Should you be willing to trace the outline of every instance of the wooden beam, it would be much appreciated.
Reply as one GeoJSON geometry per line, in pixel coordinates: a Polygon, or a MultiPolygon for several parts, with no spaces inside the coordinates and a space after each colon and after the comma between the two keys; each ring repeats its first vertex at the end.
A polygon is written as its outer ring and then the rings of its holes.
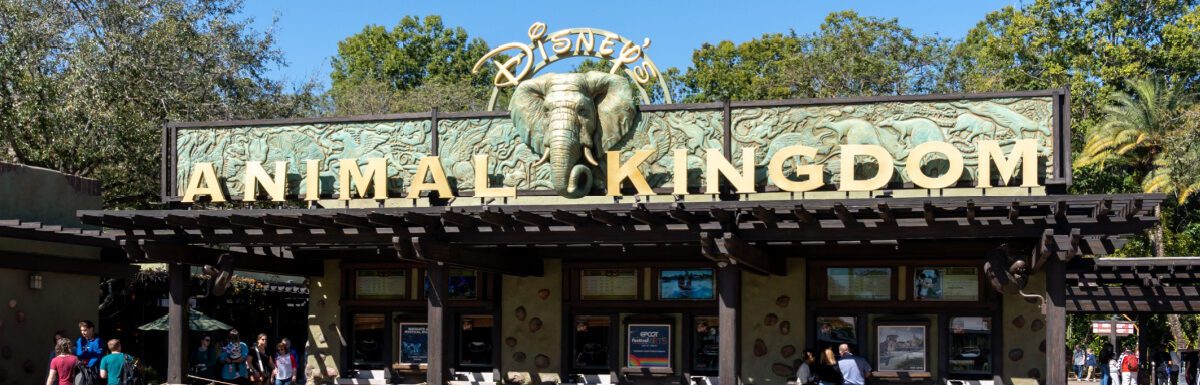
{"type": "Polygon", "coordinates": [[[513,216],[501,212],[486,210],[478,213],[480,220],[490,225],[499,227],[507,231],[512,231],[522,227],[520,223],[511,217],[513,216]]]}
{"type": "Polygon", "coordinates": [[[584,215],[579,215],[563,210],[556,210],[550,214],[553,219],[564,224],[577,228],[587,228],[600,226],[602,224],[584,215]]]}
{"type": "Polygon", "coordinates": [[[261,272],[303,276],[323,276],[323,266],[319,261],[294,259],[241,251],[224,250],[195,246],[148,242],[143,241],[138,245],[148,260],[172,263],[179,263],[198,266],[207,265],[216,265],[221,255],[228,254],[234,258],[234,266],[236,270],[261,272]]]}
{"type": "Polygon", "coordinates": [[[434,233],[438,233],[443,232],[443,224],[437,216],[428,215],[414,212],[407,212],[403,214],[403,216],[405,222],[417,225],[423,227],[427,232],[434,233]]]}
{"type": "Polygon", "coordinates": [[[610,226],[618,227],[623,226],[629,223],[629,221],[627,217],[608,211],[600,209],[593,209],[588,212],[592,219],[610,226]]]}
{"type": "Polygon", "coordinates": [[[966,216],[968,223],[974,223],[976,218],[977,212],[977,208],[973,200],[969,200],[966,205],[966,216]]]}
{"type": "Polygon", "coordinates": [[[855,227],[860,225],[857,221],[854,216],[842,203],[838,202],[833,204],[833,210],[835,214],[839,219],[842,223],[844,227],[855,227]]]}
{"type": "Polygon", "coordinates": [[[673,219],[683,224],[691,225],[695,225],[701,223],[701,219],[696,215],[683,209],[682,207],[677,207],[668,211],[667,214],[673,219]]]}
{"type": "Polygon", "coordinates": [[[731,234],[725,234],[720,237],[716,237],[708,233],[702,233],[701,242],[703,252],[706,257],[719,263],[723,260],[728,260],[730,264],[736,265],[748,271],[762,275],[774,275],[783,276],[787,274],[785,261],[781,256],[769,254],[731,234]]]}
{"type": "Polygon", "coordinates": [[[741,292],[741,275],[739,267],[731,264],[718,268],[717,276],[718,293],[718,322],[720,331],[718,345],[718,382],[722,384],[738,384],[740,380],[740,351],[742,347],[740,341],[740,332],[741,326],[739,321],[741,292]]]}
{"type": "Polygon", "coordinates": [[[524,259],[505,250],[493,247],[485,248],[454,245],[430,238],[416,237],[411,237],[410,241],[416,259],[432,263],[440,263],[460,267],[518,276],[543,276],[543,264],[540,259],[532,260],[524,259]]]}
{"type": "Polygon", "coordinates": [[[1018,220],[1020,216],[1020,209],[1021,207],[1020,202],[1013,201],[1009,205],[1007,217],[1009,221],[1015,224],[1018,220]]]}
{"type": "Polygon", "coordinates": [[[513,218],[517,221],[544,229],[554,225],[554,221],[548,218],[546,218],[540,215],[525,211],[518,210],[513,213],[513,218]]]}
{"type": "Polygon", "coordinates": [[[1056,201],[1052,209],[1053,215],[1057,223],[1064,222],[1067,218],[1068,211],[1069,207],[1067,202],[1064,200],[1056,201]]]}
{"type": "Polygon", "coordinates": [[[443,222],[456,226],[460,232],[464,232],[471,233],[478,232],[478,228],[482,225],[481,221],[469,215],[452,211],[446,211],[441,214],[441,218],[443,222]]]}
{"type": "MultiPolygon", "coordinates": [[[[259,216],[252,216],[246,215],[234,214],[224,218],[224,222],[246,228],[252,228],[259,229],[270,228],[264,222],[263,218],[259,216]]],[[[222,218],[207,216],[202,216],[210,224],[216,224],[222,222],[222,218]]]]}
{"type": "Polygon", "coordinates": [[[797,205],[793,208],[792,212],[799,222],[807,224],[820,224],[813,213],[806,209],[804,205],[797,205]]]}
{"type": "Polygon", "coordinates": [[[922,207],[922,211],[924,219],[927,224],[932,225],[936,223],[936,216],[935,212],[936,208],[931,201],[925,201],[922,207]]]}
{"type": "Polygon", "coordinates": [[[297,216],[291,216],[267,214],[262,217],[264,224],[271,227],[289,229],[306,229],[310,226],[301,223],[297,216]]]}
{"type": "Polygon", "coordinates": [[[190,366],[188,358],[190,343],[188,321],[190,274],[189,266],[177,263],[168,263],[168,287],[169,291],[168,314],[168,364],[166,380],[168,384],[184,384],[189,382],[185,377],[190,366]]]}
{"type": "Polygon", "coordinates": [[[395,229],[402,228],[408,228],[410,224],[403,219],[403,217],[389,214],[377,213],[369,213],[365,216],[370,223],[382,228],[391,228],[395,229]]]}
{"type": "Polygon", "coordinates": [[[638,208],[630,211],[629,216],[636,221],[649,226],[661,226],[666,220],[643,207],[638,208]]]}
{"type": "Polygon", "coordinates": [[[883,224],[890,226],[896,226],[897,222],[895,216],[890,207],[886,202],[880,202],[877,206],[877,210],[880,218],[883,224]]]}
{"type": "Polygon", "coordinates": [[[308,214],[299,214],[298,219],[299,223],[310,228],[315,227],[330,230],[340,230],[342,227],[336,223],[332,217],[308,214]]]}
{"type": "Polygon", "coordinates": [[[1123,216],[1128,220],[1133,218],[1137,216],[1142,209],[1143,203],[1142,199],[1138,198],[1133,200],[1126,204],[1123,216]]]}
{"type": "MultiPolygon", "coordinates": [[[[426,384],[444,384],[449,383],[449,337],[450,331],[447,313],[447,307],[449,306],[448,289],[449,271],[448,267],[437,263],[430,263],[426,269],[426,274],[429,284],[426,294],[427,302],[427,350],[428,360],[426,376],[426,384]]],[[[415,237],[412,242],[416,249],[420,249],[415,237]]]]}
{"type": "Polygon", "coordinates": [[[770,228],[777,228],[778,224],[781,220],[775,212],[775,210],[770,208],[764,208],[762,205],[754,207],[751,211],[752,215],[766,226],[770,228]]]}
{"type": "Polygon", "coordinates": [[[356,228],[362,230],[374,230],[378,227],[370,222],[371,221],[365,217],[361,216],[350,215],[342,213],[335,213],[332,219],[335,224],[346,227],[356,228]]]}
{"type": "Polygon", "coordinates": [[[1103,198],[1098,202],[1093,210],[1092,217],[1098,218],[1112,214],[1112,200],[1108,198],[1103,198]]]}
{"type": "Polygon", "coordinates": [[[1066,325],[1066,306],[1065,295],[1066,291],[1065,280],[1064,261],[1056,259],[1049,259],[1045,264],[1046,293],[1044,309],[1046,319],[1045,336],[1046,348],[1045,365],[1047,384],[1066,384],[1066,365],[1062,364],[1063,358],[1067,356],[1066,325]]]}

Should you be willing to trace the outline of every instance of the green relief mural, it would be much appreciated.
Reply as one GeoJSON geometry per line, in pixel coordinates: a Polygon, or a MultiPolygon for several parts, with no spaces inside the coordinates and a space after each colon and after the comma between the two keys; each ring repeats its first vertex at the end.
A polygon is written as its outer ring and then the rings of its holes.
{"type": "MultiPolygon", "coordinates": [[[[629,83],[621,76],[592,72],[584,74],[548,74],[519,84],[512,97],[510,116],[439,119],[437,130],[439,163],[454,194],[475,190],[480,183],[475,177],[475,155],[486,154],[488,187],[512,187],[519,191],[548,190],[569,198],[606,193],[607,151],[616,151],[624,164],[639,151],[649,154],[638,168],[650,188],[669,188],[684,175],[675,175],[675,149],[686,150],[687,178],[691,193],[704,192],[705,181],[707,149],[721,149],[725,134],[722,110],[710,106],[638,110],[629,83]]],[[[811,159],[793,159],[783,163],[782,176],[795,179],[797,162],[824,166],[823,183],[810,188],[833,189],[851,185],[841,183],[841,155],[847,145],[872,145],[880,158],[890,158],[895,169],[888,184],[885,174],[868,187],[852,187],[846,191],[861,191],[913,182],[918,186],[937,188],[958,185],[991,185],[975,183],[981,141],[1000,148],[991,155],[1006,165],[999,173],[1016,173],[1016,154],[1036,155],[1038,169],[1025,171],[1045,179],[1054,174],[1052,123],[1055,99],[1050,95],[1014,98],[914,101],[884,101],[865,103],[731,108],[730,137],[735,168],[741,169],[741,149],[756,146],[754,183],[759,191],[782,185],[768,179],[770,161],[779,151],[801,145],[817,151],[811,159]],[[919,167],[927,182],[913,181],[907,163],[910,153],[923,143],[939,149],[925,156],[919,167]],[[962,168],[934,183],[928,180],[946,173],[951,163],[942,151],[962,157],[962,168]]],[[[338,186],[339,159],[355,159],[361,164],[374,157],[387,159],[388,197],[406,196],[421,158],[432,154],[432,119],[402,121],[330,123],[221,128],[184,128],[178,129],[176,183],[182,196],[195,163],[210,162],[227,195],[241,195],[247,161],[260,161],[273,173],[273,161],[287,161],[287,195],[304,195],[306,160],[318,160],[322,196],[330,196],[338,186]]],[[[858,158],[858,180],[876,174],[874,159],[869,156],[858,158]]],[[[748,179],[736,183],[739,191],[750,191],[748,179]]],[[[789,191],[808,191],[795,186],[789,191]]]]}
{"type": "Polygon", "coordinates": [[[201,162],[213,163],[218,177],[224,184],[229,194],[242,194],[246,161],[262,161],[268,170],[274,170],[272,164],[277,161],[287,161],[287,192],[293,195],[304,194],[305,159],[320,160],[320,184],[323,194],[332,194],[336,188],[339,171],[338,159],[356,159],[362,162],[369,158],[387,158],[389,189],[399,191],[407,187],[419,159],[429,153],[431,148],[431,122],[427,120],[340,124],[336,123],[264,127],[196,128],[179,129],[177,140],[177,187],[180,194],[185,189],[191,165],[201,162]]]}
{"type": "MultiPolygon", "coordinates": [[[[766,165],[776,152],[788,146],[801,145],[817,148],[817,158],[805,160],[806,164],[825,164],[826,184],[839,184],[840,146],[846,144],[880,145],[893,157],[896,170],[893,181],[906,182],[911,181],[904,169],[909,152],[918,145],[929,142],[947,142],[962,152],[965,171],[961,180],[973,181],[978,160],[977,143],[981,140],[998,140],[1003,153],[1008,154],[1017,139],[1035,139],[1037,144],[1040,174],[1052,175],[1052,136],[1053,102],[1050,97],[1016,99],[967,100],[942,102],[887,102],[867,104],[732,109],[732,140],[733,164],[741,166],[741,148],[756,146],[756,184],[760,186],[767,184],[766,165]]],[[[939,154],[931,154],[925,158],[927,162],[922,168],[929,175],[942,175],[946,168],[945,158],[939,154]]],[[[794,175],[794,161],[785,163],[785,175],[794,175]]],[[[870,168],[869,158],[860,158],[859,170],[870,168]]],[[[862,170],[859,174],[870,174],[875,171],[862,170]]]]}

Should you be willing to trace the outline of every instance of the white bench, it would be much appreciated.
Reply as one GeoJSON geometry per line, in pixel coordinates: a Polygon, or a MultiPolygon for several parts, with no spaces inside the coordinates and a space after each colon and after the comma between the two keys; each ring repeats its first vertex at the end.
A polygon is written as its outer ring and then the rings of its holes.
{"type": "Polygon", "coordinates": [[[364,370],[362,371],[358,371],[356,376],[353,378],[338,378],[335,383],[338,385],[385,385],[390,384],[391,374],[390,376],[390,371],[384,370],[364,370]]]}
{"type": "Polygon", "coordinates": [[[499,382],[496,382],[492,372],[455,372],[452,379],[447,382],[451,385],[497,385],[499,382]]]}

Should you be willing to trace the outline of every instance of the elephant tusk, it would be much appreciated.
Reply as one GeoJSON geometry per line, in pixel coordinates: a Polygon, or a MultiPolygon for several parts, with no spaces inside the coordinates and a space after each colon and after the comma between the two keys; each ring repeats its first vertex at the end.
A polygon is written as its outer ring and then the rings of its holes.
{"type": "Polygon", "coordinates": [[[539,160],[532,164],[533,167],[537,167],[545,163],[549,160],[550,155],[550,151],[546,151],[539,160]]]}
{"type": "Polygon", "coordinates": [[[585,147],[583,153],[586,161],[593,166],[599,166],[599,164],[594,158],[590,149],[586,148],[585,147]]]}

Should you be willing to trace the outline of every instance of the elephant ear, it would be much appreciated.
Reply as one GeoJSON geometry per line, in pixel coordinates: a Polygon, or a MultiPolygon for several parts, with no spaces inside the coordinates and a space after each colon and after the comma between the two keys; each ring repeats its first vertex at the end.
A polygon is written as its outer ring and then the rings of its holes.
{"type": "Polygon", "coordinates": [[[633,127],[636,114],[636,107],[633,90],[628,80],[621,76],[596,71],[592,71],[585,74],[586,88],[595,102],[599,123],[599,129],[595,131],[595,137],[593,142],[597,145],[596,149],[598,157],[605,155],[603,151],[612,150],[633,127]]]}
{"type": "Polygon", "coordinates": [[[543,150],[543,137],[547,119],[547,115],[544,103],[549,87],[548,76],[543,76],[520,83],[516,88],[510,100],[509,108],[513,124],[523,142],[536,154],[540,155],[543,150]]]}

